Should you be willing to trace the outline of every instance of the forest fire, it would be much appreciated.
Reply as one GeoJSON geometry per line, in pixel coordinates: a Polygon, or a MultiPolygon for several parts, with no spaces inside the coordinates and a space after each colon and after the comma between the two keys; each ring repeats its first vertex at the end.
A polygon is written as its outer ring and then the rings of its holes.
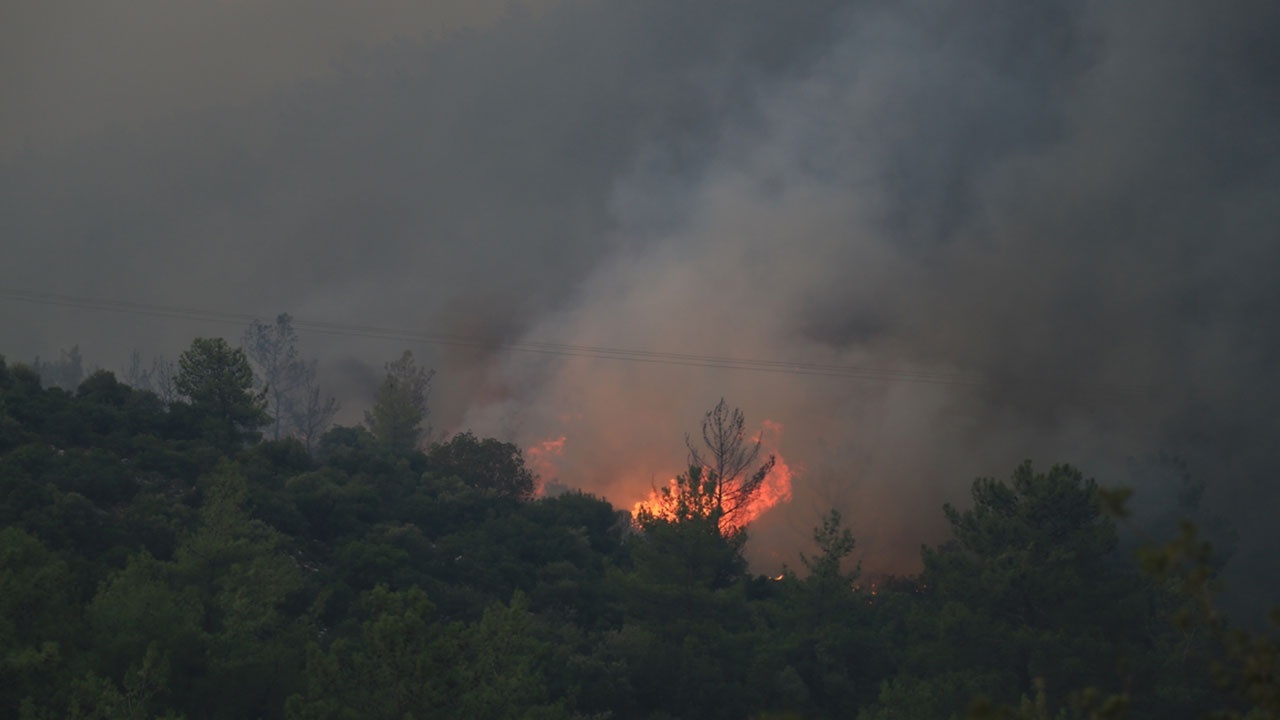
{"type": "MultiPolygon", "coordinates": [[[[634,503],[631,511],[632,517],[638,517],[645,513],[657,517],[662,517],[664,512],[663,505],[663,494],[661,488],[654,487],[647,498],[634,503]]],[[[672,493],[677,492],[678,486],[676,478],[670,478],[667,482],[666,489],[672,493]]]]}
{"type": "MultiPolygon", "coordinates": [[[[781,423],[765,420],[762,429],[751,438],[753,444],[758,443],[767,458],[772,458],[773,463],[756,490],[746,497],[741,505],[726,513],[722,521],[722,529],[742,528],[759,518],[772,508],[789,502],[792,498],[792,482],[796,472],[776,449],[782,430],[781,423]]],[[[671,515],[672,499],[681,492],[680,482],[675,478],[671,478],[664,487],[654,487],[646,498],[635,503],[632,508],[632,516],[639,516],[643,511],[658,518],[671,515]]],[[[737,477],[728,479],[728,484],[741,483],[745,478],[737,477]]],[[[704,505],[704,511],[714,509],[704,505]]]]}
{"type": "Polygon", "coordinates": [[[641,492],[647,496],[631,505],[632,515],[669,519],[718,516],[721,531],[738,530],[757,520],[773,508],[792,501],[792,484],[798,470],[778,452],[783,430],[781,423],[765,419],[755,433],[748,433],[742,411],[729,407],[723,399],[704,417],[700,437],[686,435],[687,460],[679,471],[667,463],[646,462],[655,456],[651,451],[639,451],[635,445],[602,458],[599,454],[580,457],[583,450],[575,444],[567,453],[567,433],[533,442],[523,450],[527,465],[538,477],[538,496],[578,486],[591,476],[612,478],[612,482],[593,484],[612,502],[623,507],[641,492]],[[654,478],[671,478],[659,484],[654,478]]]}
{"type": "Polygon", "coordinates": [[[774,507],[790,502],[792,498],[792,482],[795,472],[782,456],[775,452],[776,463],[765,479],[755,497],[740,510],[734,520],[737,525],[744,526],[754,521],[774,507]]]}

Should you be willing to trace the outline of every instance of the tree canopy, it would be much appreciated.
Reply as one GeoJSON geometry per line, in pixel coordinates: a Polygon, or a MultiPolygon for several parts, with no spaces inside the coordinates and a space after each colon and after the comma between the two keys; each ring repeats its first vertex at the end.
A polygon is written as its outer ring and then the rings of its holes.
{"type": "Polygon", "coordinates": [[[522,450],[518,446],[491,438],[480,439],[470,432],[462,432],[454,435],[444,442],[434,444],[428,453],[429,468],[438,476],[456,478],[470,487],[493,492],[499,495],[524,500],[531,498],[536,488],[537,478],[524,462],[522,450]]]}
{"type": "Polygon", "coordinates": [[[253,372],[244,350],[232,347],[222,338],[197,338],[179,358],[175,386],[178,393],[187,400],[201,422],[203,429],[217,438],[224,447],[233,448],[260,437],[259,429],[268,422],[267,407],[264,392],[253,392],[254,380],[253,372]]]}
{"type": "Polygon", "coordinates": [[[714,472],[695,463],[670,490],[671,512],[633,518],[601,498],[575,492],[543,497],[517,446],[463,432],[420,452],[394,453],[364,427],[335,427],[310,451],[297,439],[255,440],[250,433],[264,417],[243,356],[222,342],[204,339],[182,356],[182,402],[171,403],[96,371],[71,392],[44,386],[34,369],[0,362],[0,716],[31,720],[62,718],[612,718],[626,720],[689,718],[1115,718],[1273,717],[1279,684],[1276,636],[1234,630],[1211,603],[1217,570],[1212,551],[1191,531],[1148,556],[1149,576],[1116,548],[1115,498],[1074,467],[1019,465],[1007,480],[977,479],[968,506],[941,509],[951,536],[923,550],[920,575],[862,575],[855,532],[836,511],[818,518],[811,547],[797,556],[799,569],[759,576],[744,559],[745,529],[724,529],[714,472]]]}
{"type": "Polygon", "coordinates": [[[399,455],[418,449],[420,442],[429,429],[424,426],[429,414],[427,403],[434,371],[418,367],[411,351],[406,350],[398,360],[387,364],[384,380],[378,389],[371,409],[365,413],[365,424],[384,447],[399,455]]]}

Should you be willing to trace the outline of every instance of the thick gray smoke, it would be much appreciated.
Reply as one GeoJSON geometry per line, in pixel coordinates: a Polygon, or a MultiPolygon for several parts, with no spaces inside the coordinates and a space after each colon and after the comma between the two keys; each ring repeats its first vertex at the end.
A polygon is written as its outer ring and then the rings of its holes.
{"type": "MultiPolygon", "coordinates": [[[[0,287],[190,307],[453,334],[482,342],[462,349],[414,347],[436,369],[435,426],[496,434],[528,447],[565,437],[560,454],[541,453],[543,473],[629,505],[682,465],[684,435],[720,397],[782,427],[772,440],[795,474],[792,502],[759,520],[752,550],[761,569],[791,562],[821,512],[839,506],[859,537],[867,569],[912,570],[920,543],[940,538],[941,502],[962,501],[974,475],[1006,475],[1021,459],[1074,462],[1106,484],[1137,483],[1136,506],[1166,507],[1178,489],[1160,473],[1130,473],[1131,458],[1174,452],[1208,485],[1204,512],[1227,516],[1241,537],[1229,581],[1259,604],[1274,590],[1258,579],[1280,576],[1272,517],[1279,501],[1275,371],[1280,343],[1280,11],[1274,2],[768,2],[603,0],[517,9],[439,33],[387,42],[385,22],[353,23],[349,42],[317,43],[342,31],[311,27],[312,42],[279,61],[255,45],[267,72],[260,92],[222,93],[159,112],[153,96],[135,114],[113,107],[101,125],[81,115],[44,134],[28,109],[4,119],[34,140],[4,144],[0,161],[0,233],[7,240],[0,287]],[[602,359],[599,347],[696,356],[602,359]],[[572,346],[547,355],[505,349],[532,342],[572,346]],[[744,360],[788,362],[771,372],[735,369],[744,360]]],[[[1,300],[6,354],[22,358],[78,343],[90,361],[118,367],[132,347],[172,353],[196,334],[239,330],[1,300]]],[[[308,335],[349,408],[361,408],[368,369],[396,355],[404,343],[308,335]]],[[[36,83],[22,86],[37,108],[44,89],[75,114],[65,95],[36,83]]],[[[162,46],[180,67],[197,66],[173,38],[162,46]]],[[[240,87],[234,74],[208,88],[240,87]]]]}

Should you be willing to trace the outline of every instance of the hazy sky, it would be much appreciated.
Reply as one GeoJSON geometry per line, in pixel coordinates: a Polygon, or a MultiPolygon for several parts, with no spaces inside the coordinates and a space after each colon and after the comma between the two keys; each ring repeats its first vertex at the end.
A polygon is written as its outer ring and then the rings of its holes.
{"type": "MultiPolygon", "coordinates": [[[[1133,470],[1132,460],[1173,452],[1209,485],[1209,509],[1231,518],[1240,536],[1236,565],[1279,576],[1273,515],[1279,501],[1275,372],[1280,342],[1280,7],[1272,0],[789,2],[709,0],[373,3],[277,1],[202,3],[120,1],[10,4],[0,15],[0,288],[173,307],[453,335],[479,343],[465,348],[303,332],[304,350],[320,358],[326,383],[357,419],[382,364],[408,346],[437,371],[432,410],[438,431],[472,429],[528,445],[565,435],[559,479],[627,505],[683,462],[683,436],[720,397],[784,428],[778,449],[800,472],[793,504],[756,527],[758,562],[789,560],[827,506],[847,513],[871,568],[911,570],[921,542],[939,539],[942,501],[962,501],[974,475],[1006,476],[1021,459],[1074,462],[1105,483],[1138,483],[1137,505],[1167,509],[1174,494],[1170,472],[1133,470]],[[504,345],[538,343],[731,358],[708,367],[509,351],[504,345]],[[874,369],[854,377],[728,369],[742,359],[874,369]]],[[[241,335],[234,325],[0,299],[0,352],[21,360],[78,344],[89,362],[121,369],[131,350],[175,356],[197,334],[241,335]]]]}

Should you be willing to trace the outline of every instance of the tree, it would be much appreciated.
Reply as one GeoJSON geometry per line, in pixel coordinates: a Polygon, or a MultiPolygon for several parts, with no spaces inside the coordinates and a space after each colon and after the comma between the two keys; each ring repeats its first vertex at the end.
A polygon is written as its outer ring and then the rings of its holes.
{"type": "Polygon", "coordinates": [[[268,325],[256,319],[244,333],[243,343],[247,356],[256,371],[256,386],[268,399],[270,412],[273,419],[273,439],[279,440],[288,414],[288,408],[297,402],[295,395],[303,383],[307,365],[299,358],[297,347],[297,336],[292,326],[292,318],[288,313],[279,314],[274,325],[268,325]]]}
{"type": "Polygon", "coordinates": [[[185,591],[175,577],[173,564],[157,560],[145,553],[130,556],[125,566],[103,580],[94,596],[83,608],[86,626],[85,637],[91,649],[92,671],[99,676],[97,692],[91,694],[100,696],[94,706],[108,700],[112,689],[138,678],[136,663],[142,659],[144,671],[148,663],[163,658],[166,669],[174,671],[175,684],[165,689],[162,700],[182,701],[189,694],[192,678],[205,676],[207,672],[208,635],[202,625],[202,597],[195,592],[185,591]]]}
{"type": "Polygon", "coordinates": [[[713,483],[710,489],[711,500],[719,511],[719,520],[722,527],[734,527],[736,515],[752,501],[775,464],[776,458],[771,454],[755,468],[761,449],[761,440],[759,436],[749,440],[746,435],[744,414],[737,407],[730,411],[723,397],[713,409],[707,412],[702,423],[702,448],[698,447],[686,434],[686,445],[689,451],[689,466],[702,468],[701,481],[713,483]]]}
{"type": "Polygon", "coordinates": [[[76,590],[74,577],[67,563],[47,548],[36,538],[16,526],[0,529],[0,649],[0,714],[16,718],[20,704],[38,698],[47,703],[49,695],[62,694],[61,685],[71,678],[65,671],[68,655],[74,654],[74,640],[82,633],[75,604],[76,590]]]}
{"type": "Polygon", "coordinates": [[[457,677],[456,686],[460,691],[453,696],[451,711],[458,718],[525,718],[532,720],[569,717],[563,700],[552,702],[546,686],[546,668],[553,649],[547,642],[536,637],[526,596],[517,591],[509,604],[497,603],[486,608],[481,621],[465,628],[459,644],[462,650],[450,664],[457,677]]]}
{"type": "Polygon", "coordinates": [[[232,449],[258,436],[257,429],[267,423],[266,400],[263,394],[252,392],[253,372],[243,349],[232,348],[223,338],[197,338],[179,360],[179,370],[175,382],[176,389],[204,419],[206,430],[212,435],[215,442],[225,448],[232,449]]]}
{"type": "Polygon", "coordinates": [[[316,382],[317,369],[316,362],[312,361],[304,364],[296,396],[289,407],[290,421],[309,453],[313,445],[328,428],[339,408],[337,400],[331,396],[323,396],[316,382]]]}
{"type": "Polygon", "coordinates": [[[140,352],[135,349],[131,354],[130,363],[123,373],[123,382],[136,389],[154,393],[166,404],[173,402],[176,398],[175,379],[176,371],[174,362],[158,355],[153,358],[149,368],[145,366],[140,352]]]}
{"type": "Polygon", "coordinates": [[[83,359],[77,344],[69,350],[61,349],[59,353],[60,359],[56,362],[42,362],[38,356],[33,362],[33,366],[40,375],[44,385],[48,387],[58,387],[68,391],[75,391],[85,374],[83,359]]]}
{"type": "Polygon", "coordinates": [[[643,534],[644,541],[636,546],[637,565],[650,574],[650,580],[662,579],[692,586],[724,587],[739,579],[746,566],[741,553],[746,541],[745,529],[723,525],[723,513],[717,497],[719,484],[715,475],[704,475],[704,468],[694,465],[687,473],[677,477],[670,486],[659,489],[658,508],[643,507],[636,518],[636,523],[643,534]]]}
{"type": "Polygon", "coordinates": [[[537,477],[525,466],[521,449],[514,444],[501,442],[493,438],[479,439],[471,432],[454,434],[447,442],[434,444],[428,455],[432,470],[440,477],[455,477],[470,487],[493,492],[501,496],[527,500],[534,494],[537,477]]]}
{"type": "Polygon", "coordinates": [[[429,428],[424,429],[423,424],[428,416],[427,400],[434,371],[417,367],[411,351],[406,350],[399,360],[387,364],[385,378],[378,390],[373,408],[365,413],[365,423],[384,448],[398,454],[408,453],[417,449],[422,438],[429,428]]]}
{"type": "MultiPolygon", "coordinates": [[[[1153,632],[1158,658],[1156,687],[1133,692],[1127,687],[1121,692],[1108,692],[1092,686],[1078,688],[1069,695],[1070,705],[1053,715],[1042,679],[1038,681],[1033,703],[1024,696],[1020,705],[994,704],[979,697],[971,706],[966,720],[1047,720],[1051,718],[1118,720],[1134,717],[1209,717],[1221,720],[1249,720],[1280,717],[1280,610],[1278,606],[1269,613],[1270,631],[1250,631],[1233,627],[1215,601],[1223,587],[1218,572],[1222,565],[1214,547],[1201,536],[1194,522],[1183,518],[1178,536],[1165,544],[1143,546],[1137,553],[1146,574],[1159,582],[1179,607],[1168,615],[1174,634],[1163,637],[1153,632]]],[[[1099,491],[1105,513],[1119,519],[1131,518],[1127,505],[1131,490],[1123,488],[1099,491]]]]}
{"type": "MultiPolygon", "coordinates": [[[[1225,720],[1245,720],[1280,717],[1280,606],[1273,607],[1268,614],[1269,629],[1251,631],[1231,625],[1215,599],[1223,589],[1218,573],[1220,566],[1213,546],[1201,536],[1196,525],[1189,520],[1183,520],[1179,536],[1161,546],[1143,548],[1139,555],[1145,570],[1151,575],[1175,586],[1187,602],[1174,616],[1175,625],[1186,636],[1200,635],[1217,648],[1210,675],[1214,685],[1231,696],[1234,707],[1214,713],[1213,717],[1225,720]]],[[[1126,513],[1121,505],[1118,512],[1122,515],[1126,513]]]]}
{"type": "Polygon", "coordinates": [[[936,715],[954,711],[977,694],[1003,704],[1036,693],[1040,679],[1047,683],[1048,701],[1058,703],[1066,688],[1090,685],[1108,692],[1131,686],[1137,691],[1173,669],[1141,672],[1171,655],[1153,651],[1151,631],[1159,604],[1134,570],[1115,561],[1116,524],[1103,513],[1103,496],[1095,482],[1070,465],[1057,465],[1042,473],[1024,461],[1007,482],[981,477],[972,484],[973,507],[967,510],[943,506],[953,537],[945,545],[921,550],[929,611],[914,616],[895,696],[887,687],[880,700],[895,718],[906,712],[902,683],[913,676],[922,682],[913,685],[911,704],[932,697],[936,715]]]}
{"type": "Polygon", "coordinates": [[[138,390],[154,391],[152,379],[152,371],[145,367],[140,351],[134,349],[131,354],[129,367],[123,372],[123,379],[125,383],[138,390]]]}
{"type": "Polygon", "coordinates": [[[151,390],[167,405],[172,403],[178,398],[178,391],[176,385],[177,369],[174,362],[161,356],[156,356],[153,360],[148,376],[150,387],[146,388],[151,390]]]}
{"type": "Polygon", "coordinates": [[[207,633],[204,656],[205,666],[189,698],[208,709],[205,717],[262,717],[266,708],[282,705],[293,670],[301,664],[301,629],[285,610],[286,600],[303,587],[302,567],[289,552],[287,539],[266,523],[251,516],[248,507],[249,486],[239,467],[224,460],[210,476],[204,478],[204,501],[199,514],[199,522],[176,550],[172,571],[176,587],[200,598],[201,626],[207,633]]]}
{"type": "Polygon", "coordinates": [[[657,489],[656,508],[648,505],[642,506],[636,519],[639,526],[644,530],[659,520],[677,523],[698,522],[707,522],[719,530],[723,513],[718,497],[719,478],[699,465],[692,465],[687,473],[676,477],[669,485],[657,489]]]}
{"type": "Polygon", "coordinates": [[[940,548],[923,550],[925,575],[936,580],[939,596],[980,603],[991,615],[1025,626],[1064,628],[1075,623],[1093,624],[1099,618],[1093,611],[1101,587],[1097,584],[1108,573],[1105,559],[1116,547],[1118,539],[1115,523],[1103,514],[1096,484],[1071,465],[1056,465],[1046,473],[1036,473],[1029,461],[1017,467],[1009,483],[979,477],[972,485],[973,508],[962,512],[948,504],[943,508],[955,539],[940,548]]]}
{"type": "Polygon", "coordinates": [[[842,525],[842,516],[837,510],[831,509],[828,515],[822,519],[822,524],[813,530],[813,539],[821,553],[813,557],[808,557],[801,553],[801,561],[809,572],[811,580],[818,583],[835,582],[849,585],[860,575],[860,565],[848,572],[843,571],[844,560],[855,550],[856,542],[851,531],[842,525]]]}
{"type": "Polygon", "coordinates": [[[747,563],[742,554],[746,539],[745,529],[722,527],[714,493],[719,484],[696,465],[660,492],[658,513],[642,509],[636,519],[640,531],[628,537],[627,545],[633,570],[619,579],[618,592],[626,621],[614,644],[629,670],[639,717],[748,718],[746,693],[736,691],[748,674],[750,636],[754,631],[746,594],[747,563]]]}
{"type": "Polygon", "coordinates": [[[368,615],[355,638],[340,638],[324,651],[316,643],[307,648],[305,691],[288,698],[285,707],[285,717],[291,720],[310,720],[314,718],[371,718],[397,720],[404,718],[436,716],[449,699],[454,670],[451,656],[457,645],[447,626],[437,620],[435,607],[419,587],[396,593],[381,584],[364,595],[361,604],[368,615]]]}

